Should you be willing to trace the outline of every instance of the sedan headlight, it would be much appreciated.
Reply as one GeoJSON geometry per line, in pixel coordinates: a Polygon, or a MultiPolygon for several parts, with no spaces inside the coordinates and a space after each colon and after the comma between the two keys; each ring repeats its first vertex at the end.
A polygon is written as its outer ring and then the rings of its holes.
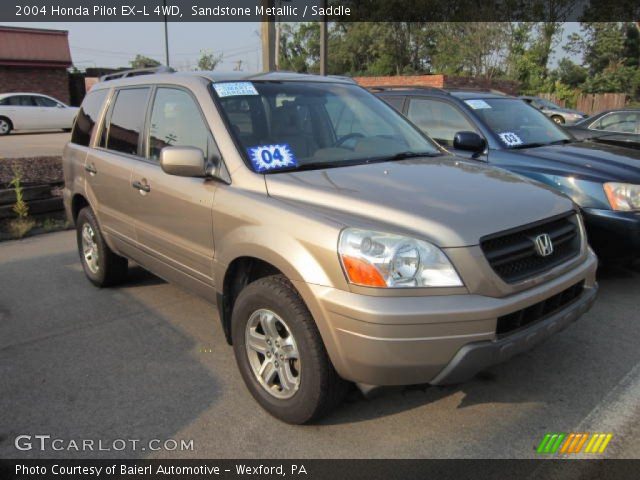
{"type": "Polygon", "coordinates": [[[417,287],[456,287],[463,286],[461,279],[444,253],[437,247],[425,241],[397,235],[353,228],[348,228],[342,231],[339,241],[339,255],[345,272],[349,281],[357,285],[386,288],[417,287]]]}
{"type": "Polygon", "coordinates": [[[622,211],[633,211],[640,210],[640,185],[612,182],[604,184],[604,189],[611,207],[613,210],[622,211]]]}

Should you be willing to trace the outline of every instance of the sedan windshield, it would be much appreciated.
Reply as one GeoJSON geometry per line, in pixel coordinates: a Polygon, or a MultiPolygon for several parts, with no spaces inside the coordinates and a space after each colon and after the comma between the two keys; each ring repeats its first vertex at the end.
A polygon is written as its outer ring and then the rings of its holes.
{"type": "Polygon", "coordinates": [[[540,111],[515,98],[492,98],[479,100],[466,100],[467,105],[474,110],[475,114],[494,132],[505,147],[512,148],[524,148],[559,143],[567,143],[571,141],[571,137],[540,111]]]}
{"type": "Polygon", "coordinates": [[[231,130],[254,171],[262,173],[335,167],[379,161],[399,160],[412,157],[444,155],[441,150],[398,113],[379,99],[357,86],[337,83],[305,82],[256,81],[214,83],[213,87],[231,130]]]}

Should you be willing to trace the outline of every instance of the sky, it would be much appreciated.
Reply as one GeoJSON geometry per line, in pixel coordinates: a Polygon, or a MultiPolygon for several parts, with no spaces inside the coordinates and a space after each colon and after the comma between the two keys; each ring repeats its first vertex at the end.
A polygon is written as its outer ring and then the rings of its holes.
{"type": "MultiPolygon", "coordinates": [[[[68,30],[72,57],[75,66],[80,69],[91,67],[127,67],[132,59],[139,53],[164,63],[164,24],[160,22],[131,23],[127,22],[98,23],[80,22],[57,23],[40,22],[38,23],[7,23],[3,25],[68,30]]],[[[179,70],[191,70],[195,68],[201,51],[206,50],[218,54],[223,53],[223,62],[216,68],[221,71],[231,71],[239,66],[243,71],[256,72],[261,69],[260,23],[256,22],[169,22],[169,30],[170,60],[171,66],[179,70]]],[[[561,58],[569,55],[560,48],[570,33],[579,31],[579,23],[565,23],[563,37],[551,61],[551,68],[555,67],[561,58]]]]}
{"type": "MultiPolygon", "coordinates": [[[[68,30],[70,46],[74,65],[81,69],[89,67],[126,67],[138,52],[164,63],[164,22],[149,22],[133,23],[125,22],[99,23],[79,22],[57,23],[48,22],[28,23],[10,23],[2,25],[68,30]]],[[[250,72],[258,71],[261,66],[260,22],[211,22],[205,23],[183,22],[170,22],[168,26],[169,34],[169,53],[171,66],[177,69],[195,69],[201,50],[208,50],[216,54],[223,53],[223,62],[216,68],[222,71],[230,71],[237,67],[237,62],[241,61],[242,70],[250,72]]]]}

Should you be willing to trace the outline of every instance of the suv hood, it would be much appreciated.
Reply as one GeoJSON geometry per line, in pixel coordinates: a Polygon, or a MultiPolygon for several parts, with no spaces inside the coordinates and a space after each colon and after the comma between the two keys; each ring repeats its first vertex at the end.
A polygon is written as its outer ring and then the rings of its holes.
{"type": "Polygon", "coordinates": [[[395,232],[414,233],[441,247],[455,247],[476,245],[483,236],[533,222],[571,210],[574,206],[569,199],[542,185],[502,170],[451,157],[417,159],[307,171],[265,175],[268,194],[275,198],[299,204],[304,207],[321,210],[323,214],[345,226],[372,228],[395,232]]]}
{"type": "Polygon", "coordinates": [[[601,182],[612,181],[621,181],[631,183],[640,183],[640,150],[587,141],[560,145],[552,145],[516,150],[502,150],[511,159],[518,159],[516,166],[520,169],[531,171],[539,171],[549,174],[556,174],[564,176],[571,175],[578,176],[583,179],[601,182]]]}

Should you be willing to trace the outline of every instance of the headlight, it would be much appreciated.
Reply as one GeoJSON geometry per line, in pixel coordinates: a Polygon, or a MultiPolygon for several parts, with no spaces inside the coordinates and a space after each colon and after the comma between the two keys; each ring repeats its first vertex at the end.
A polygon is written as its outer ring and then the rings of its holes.
{"type": "Polygon", "coordinates": [[[640,185],[610,182],[604,184],[604,189],[611,207],[613,210],[622,211],[629,211],[640,210],[640,185]]]}
{"type": "Polygon", "coordinates": [[[444,253],[437,247],[427,242],[403,236],[352,228],[346,228],[340,235],[338,251],[344,270],[350,282],[357,285],[386,288],[415,287],[454,287],[463,286],[461,279],[444,253]]]}

